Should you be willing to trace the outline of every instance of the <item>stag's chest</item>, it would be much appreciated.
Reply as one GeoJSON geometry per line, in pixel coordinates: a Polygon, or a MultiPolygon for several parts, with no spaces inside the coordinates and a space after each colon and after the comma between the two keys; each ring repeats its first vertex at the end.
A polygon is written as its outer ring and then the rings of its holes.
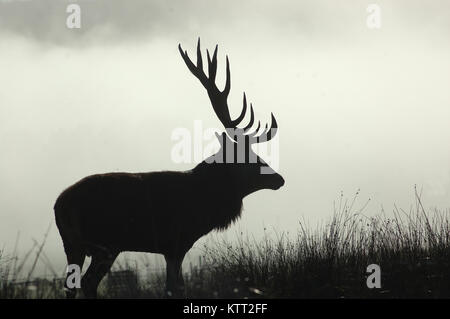
{"type": "Polygon", "coordinates": [[[242,201],[237,202],[218,201],[209,206],[208,214],[207,212],[202,218],[209,229],[209,231],[214,229],[219,230],[223,230],[227,228],[236,221],[238,220],[241,215],[242,207],[242,201]]]}

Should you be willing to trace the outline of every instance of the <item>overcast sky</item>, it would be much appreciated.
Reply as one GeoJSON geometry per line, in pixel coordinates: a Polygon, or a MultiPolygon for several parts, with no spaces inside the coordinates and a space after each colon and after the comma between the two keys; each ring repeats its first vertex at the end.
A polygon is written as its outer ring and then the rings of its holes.
{"type": "MultiPolygon", "coordinates": [[[[425,5],[423,1],[334,1],[330,0],[298,1],[140,1],[92,0],[75,2],[81,5],[81,29],[67,29],[66,24],[68,1],[0,1],[0,245],[11,251],[17,232],[21,232],[21,253],[32,246],[32,237],[41,240],[48,224],[53,221],[53,203],[62,190],[86,175],[112,171],[182,170],[192,168],[195,164],[178,164],[171,161],[172,132],[179,127],[193,130],[194,120],[201,120],[204,127],[220,128],[205,91],[186,68],[177,51],[178,43],[193,54],[198,35],[205,49],[219,44],[219,85],[224,83],[224,55],[228,54],[231,64],[232,88],[229,101],[234,117],[240,110],[243,90],[254,104],[256,117],[266,123],[272,111],[279,122],[280,172],[287,184],[278,191],[262,191],[245,198],[243,218],[227,233],[232,238],[238,228],[259,235],[265,227],[294,231],[302,217],[314,223],[332,216],[334,202],[344,191],[344,197],[351,197],[360,188],[360,205],[371,197],[371,202],[365,212],[369,215],[392,210],[394,203],[407,210],[414,201],[414,184],[423,187],[423,201],[427,207],[450,208],[450,46],[450,2],[434,1],[425,5]],[[381,29],[368,29],[366,7],[375,2],[381,7],[381,29]]],[[[54,222],[45,250],[58,269],[63,269],[65,260],[59,235],[54,222]]]]}

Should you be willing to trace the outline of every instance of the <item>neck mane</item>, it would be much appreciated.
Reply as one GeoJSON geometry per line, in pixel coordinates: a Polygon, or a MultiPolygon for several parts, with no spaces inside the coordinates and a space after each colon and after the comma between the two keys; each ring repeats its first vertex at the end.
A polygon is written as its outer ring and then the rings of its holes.
{"type": "Polygon", "coordinates": [[[205,202],[208,207],[205,212],[206,215],[204,220],[212,229],[223,230],[227,228],[241,216],[242,208],[242,200],[244,196],[240,190],[239,184],[232,174],[228,165],[219,163],[207,163],[203,161],[194,168],[192,172],[201,182],[204,186],[205,202]]]}

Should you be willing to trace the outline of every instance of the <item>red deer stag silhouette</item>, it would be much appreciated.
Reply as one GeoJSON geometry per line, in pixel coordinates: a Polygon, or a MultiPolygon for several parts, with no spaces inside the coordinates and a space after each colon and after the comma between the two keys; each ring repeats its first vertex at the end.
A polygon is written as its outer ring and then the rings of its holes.
{"type": "MultiPolygon", "coordinates": [[[[96,298],[98,286],[120,252],[127,251],[149,252],[163,254],[165,258],[167,275],[166,290],[168,296],[184,296],[184,286],[181,269],[181,265],[185,255],[198,239],[213,230],[223,230],[230,226],[241,215],[242,201],[245,196],[262,189],[278,189],[285,184],[283,177],[272,170],[270,174],[261,174],[261,168],[272,169],[250,149],[252,144],[267,141],[274,137],[278,127],[273,114],[271,127],[266,126],[262,133],[258,134],[260,126],[252,132],[248,132],[254,123],[253,105],[250,105],[250,121],[244,128],[237,128],[247,112],[247,102],[244,94],[242,111],[237,119],[232,121],[226,100],[231,88],[229,62],[226,58],[226,82],[224,90],[220,92],[215,83],[217,64],[217,45],[211,58],[207,50],[209,77],[204,73],[199,39],[197,47],[197,66],[193,63],[179,44],[179,51],[188,68],[199,80],[206,89],[215,112],[228,133],[216,134],[221,146],[219,151],[190,170],[181,172],[171,171],[136,173],[111,173],[88,176],[66,189],[58,198],[54,206],[56,223],[62,238],[68,264],[76,264],[81,268],[87,255],[92,257],[91,264],[81,280],[81,287],[86,298],[96,298]]],[[[72,298],[76,297],[76,288],[69,289],[66,282],[66,297],[72,298]]]]}

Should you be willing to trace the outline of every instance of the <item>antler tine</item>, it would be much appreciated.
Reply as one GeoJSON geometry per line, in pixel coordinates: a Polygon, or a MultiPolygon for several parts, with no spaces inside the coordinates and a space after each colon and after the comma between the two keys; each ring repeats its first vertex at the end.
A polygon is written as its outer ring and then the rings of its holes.
{"type": "Polygon", "coordinates": [[[272,112],[271,114],[271,124],[270,129],[264,131],[264,133],[259,138],[263,137],[263,138],[262,142],[266,141],[270,141],[276,134],[278,130],[278,125],[274,116],[272,112]]]}
{"type": "MultiPolygon", "coordinates": [[[[182,57],[192,74],[195,75],[206,89],[214,110],[217,116],[224,126],[229,129],[236,129],[245,116],[247,108],[246,96],[244,92],[244,100],[243,107],[239,116],[234,120],[232,121],[227,103],[227,98],[231,88],[231,76],[229,59],[226,56],[226,80],[224,88],[221,92],[215,84],[215,80],[217,72],[217,56],[218,46],[216,45],[212,58],[208,50],[207,49],[208,72],[209,78],[205,73],[203,69],[203,63],[201,51],[200,37],[197,43],[197,64],[195,65],[188,56],[187,51],[183,51],[181,45],[178,46],[182,57]]],[[[251,109],[251,124],[253,124],[253,109],[251,109]]],[[[242,134],[246,130],[238,129],[238,132],[242,134]]],[[[246,128],[247,130],[251,125],[246,128]]]]}
{"type": "Polygon", "coordinates": [[[217,57],[218,45],[216,45],[213,55],[212,59],[211,60],[209,52],[207,49],[208,67],[209,78],[211,81],[215,81],[215,79],[217,71],[217,57]]]}
{"type": "MultiPolygon", "coordinates": [[[[246,127],[245,125],[244,129],[244,133],[248,131],[252,126],[254,122],[254,113],[252,104],[250,104],[250,120],[246,127]]],[[[245,99],[245,92],[244,94],[244,101],[245,99]]],[[[246,100],[245,103],[246,105],[246,100]]]]}
{"type": "Polygon", "coordinates": [[[226,83],[223,91],[222,92],[225,96],[226,97],[227,97],[230,91],[231,85],[230,65],[229,63],[228,54],[226,57],[226,83]]]}
{"type": "Polygon", "coordinates": [[[245,92],[244,91],[243,102],[243,107],[240,114],[236,119],[231,122],[231,124],[233,128],[240,124],[244,118],[247,110],[247,104],[245,92]]]}
{"type": "Polygon", "coordinates": [[[200,38],[198,38],[197,49],[197,68],[203,72],[204,74],[203,67],[202,56],[200,46],[200,38]]]}
{"type": "MultiPolygon", "coordinates": [[[[251,135],[250,139],[250,143],[258,143],[263,141],[263,135],[264,137],[266,133],[267,134],[268,125],[267,122],[262,132],[258,134],[259,129],[259,125],[257,130],[252,134],[251,135]]],[[[250,134],[249,135],[250,137],[250,134]]]]}
{"type": "Polygon", "coordinates": [[[276,134],[278,130],[278,125],[274,116],[272,112],[271,115],[271,124],[270,128],[268,128],[268,124],[265,125],[265,129],[264,130],[260,135],[255,137],[255,136],[259,130],[260,125],[258,123],[258,127],[254,133],[248,134],[249,138],[251,144],[270,141],[276,134]]]}
{"type": "MultiPolygon", "coordinates": [[[[182,49],[181,44],[179,44],[178,48],[181,55],[191,73],[199,79],[203,86],[207,88],[208,84],[208,79],[202,68],[199,69],[191,60],[188,55],[187,51],[182,49]]],[[[200,61],[201,59],[201,53],[200,55],[200,61]]]]}
{"type": "Polygon", "coordinates": [[[244,91],[243,98],[243,108],[240,115],[236,120],[232,121],[234,126],[233,125],[234,131],[234,135],[238,135],[242,136],[247,132],[249,128],[251,128],[254,122],[254,113],[253,109],[252,104],[250,104],[251,114],[249,123],[243,128],[238,128],[237,125],[242,121],[245,116],[247,109],[247,101],[245,92],[244,91]]]}
{"type": "Polygon", "coordinates": [[[251,133],[247,134],[246,136],[247,136],[251,139],[257,135],[259,131],[261,126],[261,122],[259,120],[258,123],[256,130],[251,133]]]}

